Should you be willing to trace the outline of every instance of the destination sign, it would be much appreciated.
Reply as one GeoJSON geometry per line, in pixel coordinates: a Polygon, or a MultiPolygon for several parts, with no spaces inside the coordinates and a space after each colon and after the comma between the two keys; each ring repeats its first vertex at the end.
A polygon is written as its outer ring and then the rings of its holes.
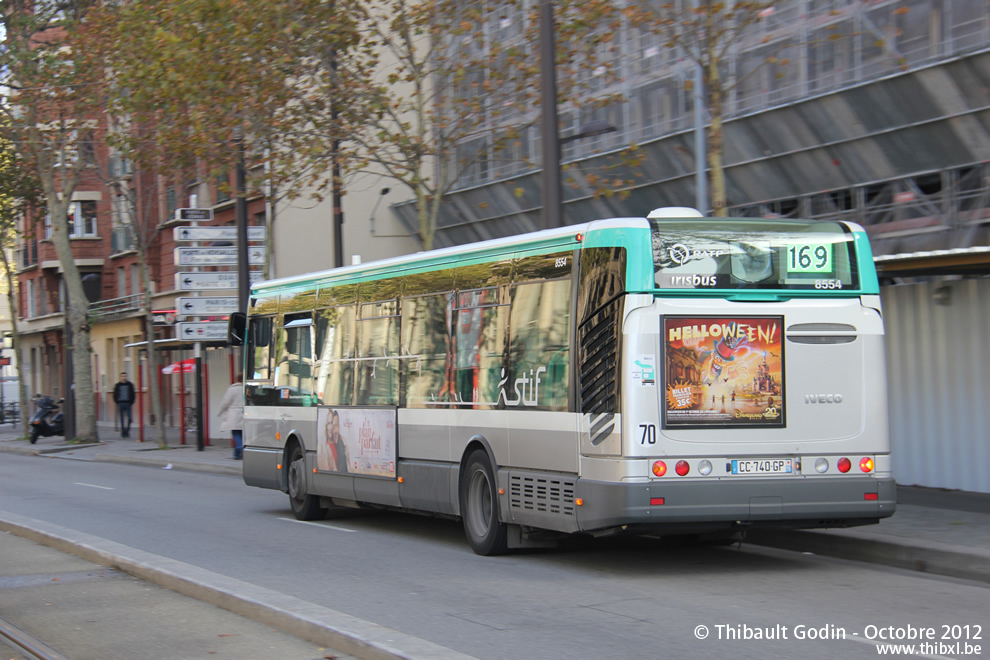
{"type": "MultiPolygon", "coordinates": [[[[210,291],[233,290],[238,289],[238,274],[234,272],[176,272],[175,277],[175,289],[182,291],[210,291]]],[[[249,271],[249,284],[263,280],[261,271],[249,271]]]]}
{"type": "Polygon", "coordinates": [[[176,337],[183,340],[201,341],[227,340],[227,322],[181,322],[176,324],[176,337]]]}
{"type": "MultiPolygon", "coordinates": [[[[179,266],[238,265],[238,248],[181,247],[176,247],[174,251],[174,263],[179,266]]],[[[261,247],[256,247],[247,249],[248,265],[263,265],[265,261],[265,249],[261,247]]]]}
{"type": "Polygon", "coordinates": [[[176,303],[178,313],[184,316],[207,316],[228,315],[239,310],[237,297],[178,297],[176,303]]]}
{"type": "MultiPolygon", "coordinates": [[[[209,241],[222,240],[237,241],[237,227],[174,227],[173,232],[174,240],[178,242],[189,241],[209,241]]],[[[260,226],[247,227],[247,235],[248,241],[255,242],[265,241],[267,234],[266,227],[260,226]]]]}

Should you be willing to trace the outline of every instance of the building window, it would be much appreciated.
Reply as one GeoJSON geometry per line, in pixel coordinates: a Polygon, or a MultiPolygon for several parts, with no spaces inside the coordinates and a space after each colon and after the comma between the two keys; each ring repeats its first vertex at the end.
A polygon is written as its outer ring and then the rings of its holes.
{"type": "MultiPolygon", "coordinates": [[[[95,201],[77,201],[70,204],[68,211],[69,238],[84,238],[97,237],[97,214],[95,201]]],[[[46,214],[45,223],[45,239],[51,239],[53,232],[50,214],[46,214]]]]}
{"type": "Polygon", "coordinates": [[[25,308],[26,314],[26,318],[34,318],[36,315],[36,297],[35,282],[33,278],[26,281],[26,304],[25,308]]]}
{"type": "Polygon", "coordinates": [[[165,193],[166,215],[166,220],[170,220],[174,217],[176,208],[178,208],[177,203],[177,196],[174,188],[168,188],[165,193]]]}

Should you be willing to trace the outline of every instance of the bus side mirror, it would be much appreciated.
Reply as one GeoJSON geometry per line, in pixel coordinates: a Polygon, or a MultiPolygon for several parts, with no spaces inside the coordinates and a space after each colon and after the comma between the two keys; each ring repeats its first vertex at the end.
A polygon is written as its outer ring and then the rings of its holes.
{"type": "Polygon", "coordinates": [[[234,346],[243,346],[245,342],[247,321],[246,313],[240,312],[235,312],[230,315],[228,323],[228,336],[227,340],[229,345],[234,346]]]}

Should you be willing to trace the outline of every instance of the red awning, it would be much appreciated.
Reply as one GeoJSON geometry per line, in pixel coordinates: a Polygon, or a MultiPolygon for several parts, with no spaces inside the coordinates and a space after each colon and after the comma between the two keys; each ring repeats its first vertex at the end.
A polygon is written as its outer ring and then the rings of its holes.
{"type": "Polygon", "coordinates": [[[166,375],[179,373],[181,369],[181,373],[192,373],[195,369],[195,358],[190,358],[169,365],[162,368],[162,373],[166,375]]]}

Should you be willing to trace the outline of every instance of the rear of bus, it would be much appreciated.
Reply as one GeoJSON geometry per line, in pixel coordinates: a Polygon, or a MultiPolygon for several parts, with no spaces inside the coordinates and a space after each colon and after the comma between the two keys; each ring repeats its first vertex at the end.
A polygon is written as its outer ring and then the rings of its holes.
{"type": "MultiPolygon", "coordinates": [[[[895,511],[895,490],[889,448],[883,327],[878,284],[865,231],[852,223],[791,220],[651,217],[646,228],[624,230],[625,289],[618,349],[616,409],[611,421],[593,412],[585,415],[578,487],[580,527],[588,531],[614,529],[629,524],[674,533],[737,531],[757,527],[839,527],[874,523],[895,511]]],[[[579,332],[584,374],[593,372],[589,322],[579,332]]],[[[588,230],[587,246],[607,243],[608,227],[588,230]]]]}

